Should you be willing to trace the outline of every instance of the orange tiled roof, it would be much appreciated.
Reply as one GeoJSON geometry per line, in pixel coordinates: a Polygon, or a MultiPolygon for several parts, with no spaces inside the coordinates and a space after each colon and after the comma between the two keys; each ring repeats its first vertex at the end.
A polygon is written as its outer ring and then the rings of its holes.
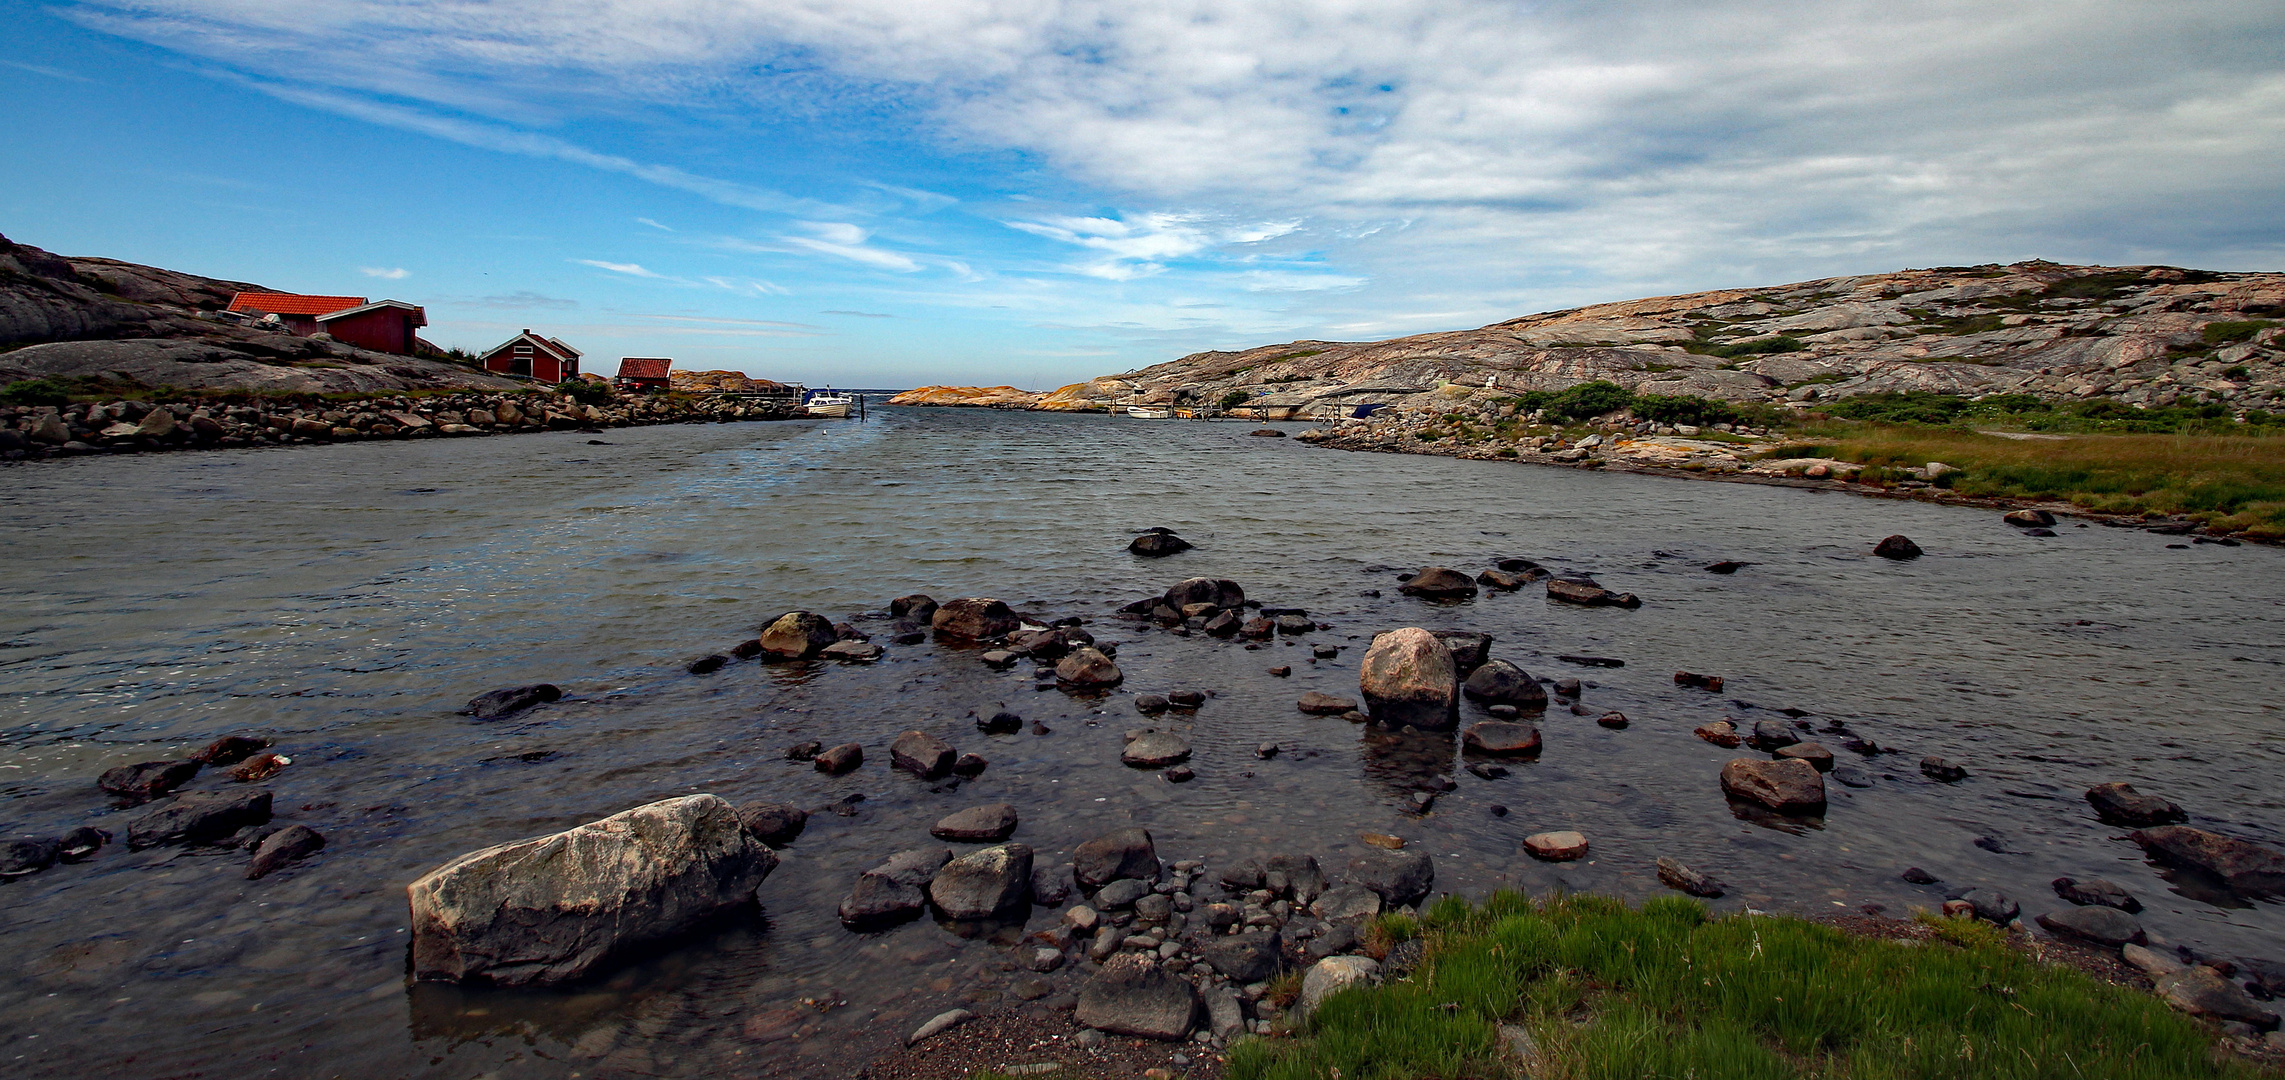
{"type": "Polygon", "coordinates": [[[286,315],[320,315],[365,305],[367,298],[354,296],[329,296],[256,292],[242,292],[235,295],[229,307],[230,311],[253,312],[286,315]]]}
{"type": "Polygon", "coordinates": [[[669,358],[641,358],[629,357],[622,359],[619,369],[619,377],[626,378],[669,379],[672,360],[669,358]]]}

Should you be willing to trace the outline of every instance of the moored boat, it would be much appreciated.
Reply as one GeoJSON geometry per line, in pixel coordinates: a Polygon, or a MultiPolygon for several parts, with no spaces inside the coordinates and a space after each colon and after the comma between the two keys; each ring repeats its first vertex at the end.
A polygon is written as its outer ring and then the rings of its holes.
{"type": "Polygon", "coordinates": [[[1147,406],[1137,405],[1127,407],[1126,414],[1131,418],[1157,420],[1169,419],[1172,414],[1168,407],[1160,406],[1147,406]]]}
{"type": "Polygon", "coordinates": [[[824,418],[844,418],[848,417],[855,402],[853,398],[837,393],[830,388],[814,392],[803,404],[809,416],[824,418]]]}

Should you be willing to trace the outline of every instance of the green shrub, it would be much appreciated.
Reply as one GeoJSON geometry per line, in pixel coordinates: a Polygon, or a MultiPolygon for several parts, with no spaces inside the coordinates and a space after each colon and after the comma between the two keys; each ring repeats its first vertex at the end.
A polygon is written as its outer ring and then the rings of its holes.
{"type": "Polygon", "coordinates": [[[1724,358],[1736,358],[1749,356],[1778,354],[1799,351],[1805,348],[1804,342],[1790,336],[1781,335],[1775,337],[1728,345],[1706,347],[1701,350],[1706,354],[1724,358]]]}
{"type": "Polygon", "coordinates": [[[2205,325],[2201,334],[2203,341],[2210,345],[2231,344],[2248,340],[2261,331],[2277,325],[2274,321],[2267,320],[2216,321],[2205,325]]]}
{"type": "Polygon", "coordinates": [[[1622,386],[1606,380],[1596,380],[1575,385],[1551,396],[1544,408],[1551,414],[1566,419],[1581,420],[1626,408],[1633,400],[1633,395],[1622,386]]]}
{"type": "Polygon", "coordinates": [[[1250,398],[1249,394],[1242,390],[1232,390],[1224,395],[1220,400],[1219,404],[1222,409],[1227,410],[1243,404],[1250,398]]]}
{"type": "Polygon", "coordinates": [[[1708,425],[1718,423],[1735,423],[1740,417],[1739,410],[1728,402],[1686,395],[1636,395],[1631,406],[1634,415],[1641,419],[1670,424],[1708,425]]]}
{"type": "Polygon", "coordinates": [[[609,384],[574,378],[557,384],[555,389],[586,405],[600,405],[607,404],[615,400],[617,395],[609,384]]]}
{"type": "Polygon", "coordinates": [[[72,385],[55,379],[42,378],[14,382],[0,388],[0,404],[15,406],[61,406],[69,403],[71,394],[76,390],[72,385]]]}

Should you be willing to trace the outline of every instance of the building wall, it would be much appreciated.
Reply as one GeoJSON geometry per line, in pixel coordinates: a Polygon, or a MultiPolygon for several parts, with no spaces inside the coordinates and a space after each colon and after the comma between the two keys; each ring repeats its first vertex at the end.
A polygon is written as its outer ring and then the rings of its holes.
{"type": "Polygon", "coordinates": [[[338,340],[364,349],[407,355],[411,354],[414,332],[410,315],[400,310],[385,309],[330,321],[324,328],[338,340]]]}

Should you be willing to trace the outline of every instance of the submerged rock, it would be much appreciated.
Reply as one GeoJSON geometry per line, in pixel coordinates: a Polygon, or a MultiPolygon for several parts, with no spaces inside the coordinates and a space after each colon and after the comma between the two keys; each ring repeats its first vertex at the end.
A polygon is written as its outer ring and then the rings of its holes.
{"type": "Polygon", "coordinates": [[[267,791],[244,792],[197,792],[178,795],[128,822],[128,846],[136,849],[169,844],[209,844],[219,842],[246,826],[266,824],[271,818],[272,794],[267,791]]]}
{"type": "Polygon", "coordinates": [[[2051,884],[2058,896],[2074,904],[2084,906],[2093,905],[2109,907],[2128,912],[2137,912],[2141,910],[2140,902],[2123,888],[2105,879],[2096,878],[2082,879],[2058,877],[2051,884]]]}
{"type": "Polygon", "coordinates": [[[1144,768],[1171,766],[1187,760],[1192,752],[1188,741],[1177,735],[1167,732],[1151,732],[1143,735],[1128,743],[1121,752],[1121,760],[1126,765],[1144,768]]]}
{"type": "Polygon", "coordinates": [[[1358,704],[1355,700],[1314,691],[1310,691],[1303,694],[1297,702],[1297,708],[1302,712],[1314,715],[1336,715],[1355,710],[1358,704]]]}
{"type": "Polygon", "coordinates": [[[1135,537],[1128,545],[1128,552],[1145,557],[1161,557],[1192,549],[1193,545],[1167,529],[1155,529],[1135,537]]]}
{"type": "Polygon", "coordinates": [[[863,762],[863,747],[855,743],[847,743],[819,752],[814,759],[814,767],[819,771],[834,775],[840,775],[860,767],[863,762]]]}
{"type": "Polygon", "coordinates": [[[1705,898],[1718,898],[1725,894],[1726,886],[1718,880],[1697,871],[1676,860],[1660,856],[1655,863],[1658,876],[1662,882],[1670,887],[1690,895],[1705,898]]]}
{"type": "Polygon", "coordinates": [[[1451,568],[1432,566],[1424,568],[1398,588],[1401,594],[1429,599],[1463,599],[1476,596],[1479,590],[1475,581],[1451,568]]]}
{"type": "Polygon", "coordinates": [[[2184,822],[2187,815],[2179,806],[2164,798],[2140,793],[2129,783],[2113,782],[2093,786],[2086,791],[2085,798],[2095,810],[2100,820],[2110,824],[2134,827],[2144,827],[2184,822]]]}
{"type": "Polygon", "coordinates": [[[1507,660],[1493,659],[1482,663],[1467,678],[1461,692],[1470,700],[1487,705],[1507,705],[1522,710],[1544,710],[1549,699],[1543,686],[1527,672],[1507,660]]]}
{"type": "Polygon", "coordinates": [[[283,828],[263,839],[257,847],[245,875],[249,879],[258,879],[321,850],[325,844],[323,836],[306,825],[294,824],[283,828]]]}
{"type": "Polygon", "coordinates": [[[98,787],[107,793],[135,802],[146,802],[181,787],[195,777],[202,767],[198,760],[144,762],[110,768],[99,776],[98,787]]]}
{"type": "Polygon", "coordinates": [[[265,737],[242,735],[229,735],[218,739],[193,756],[191,760],[210,766],[226,766],[235,764],[258,752],[268,748],[273,744],[265,737]]]}
{"type": "Polygon", "coordinates": [[[1631,593],[1614,593],[1596,584],[1558,579],[1550,579],[1547,583],[1547,595],[1549,599],[1582,606],[1598,607],[1603,606],[1616,606],[1629,609],[1640,607],[1641,601],[1631,593]]]}
{"type": "Polygon", "coordinates": [[[839,905],[838,917],[845,926],[860,930],[872,929],[915,918],[927,910],[926,888],[938,870],[952,859],[951,851],[941,848],[925,848],[900,852],[861,874],[851,892],[839,905]]]}
{"type": "Polygon", "coordinates": [[[890,601],[888,610],[892,617],[916,621],[925,621],[931,618],[939,606],[933,598],[925,594],[910,594],[890,601]]]}
{"type": "Polygon", "coordinates": [[[1590,847],[1586,837],[1579,832],[1566,830],[1539,833],[1526,837],[1522,844],[1527,853],[1536,858],[1549,861],[1572,861],[1584,856],[1590,847]]]}
{"type": "Polygon", "coordinates": [[[1054,672],[1059,684],[1080,689],[1096,689],[1114,686],[1123,680],[1123,674],[1113,661],[1095,648],[1083,647],[1072,652],[1059,661],[1054,672]]]}
{"type": "Polygon", "coordinates": [[[2285,893],[2285,854],[2250,842],[2186,826],[2165,826],[2132,832],[2129,837],[2153,857],[2169,864],[2194,870],[2218,878],[2236,890],[2259,893],[2285,893]]]}
{"type": "Polygon", "coordinates": [[[0,878],[20,877],[44,870],[58,862],[61,857],[62,843],[53,837],[10,841],[0,847],[0,878]]]}
{"type": "Polygon", "coordinates": [[[1399,907],[1415,904],[1427,896],[1434,883],[1435,875],[1433,859],[1428,853],[1398,850],[1374,850],[1361,853],[1350,861],[1345,874],[1349,880],[1378,894],[1386,906],[1399,907]]]}
{"type": "Polygon", "coordinates": [[[477,980],[512,986],[553,984],[580,978],[635,945],[683,933],[725,909],[752,903],[756,889],[777,865],[777,856],[746,832],[729,802],[703,793],[650,804],[562,832],[488,848],[459,857],[416,880],[408,889],[412,915],[412,966],[416,979],[477,980]]]}
{"type": "Polygon", "coordinates": [[[1466,751],[1497,757],[1516,757],[1537,755],[1543,746],[1540,731],[1532,724],[1493,720],[1472,724],[1462,733],[1463,746],[1466,751]]]}
{"type": "Polygon", "coordinates": [[[1167,589],[1162,598],[1164,604],[1178,612],[1190,605],[1204,603],[1223,610],[1238,609],[1246,600],[1244,589],[1232,580],[1198,577],[1184,580],[1167,589]]]}
{"type": "Polygon", "coordinates": [[[1820,812],[1827,803],[1823,775],[1807,762],[1792,760],[1765,761],[1739,757],[1727,763],[1720,773],[1721,788],[1729,797],[1754,803],[1779,812],[1820,812]]]}
{"type": "Polygon", "coordinates": [[[2122,911],[2108,906],[2081,906],[2040,914],[2035,921],[2052,932],[2112,947],[2145,941],[2144,931],[2136,919],[2122,911]]]}
{"type": "Polygon", "coordinates": [[[1900,535],[1892,535],[1880,541],[1873,550],[1874,555],[1895,560],[1906,560],[1920,557],[1923,553],[1922,549],[1907,537],[1900,535]]]}
{"type": "Polygon", "coordinates": [[[509,716],[540,704],[557,701],[562,697],[560,689],[552,684],[543,683],[503,688],[487,692],[469,700],[467,710],[475,719],[484,720],[509,716]]]}

